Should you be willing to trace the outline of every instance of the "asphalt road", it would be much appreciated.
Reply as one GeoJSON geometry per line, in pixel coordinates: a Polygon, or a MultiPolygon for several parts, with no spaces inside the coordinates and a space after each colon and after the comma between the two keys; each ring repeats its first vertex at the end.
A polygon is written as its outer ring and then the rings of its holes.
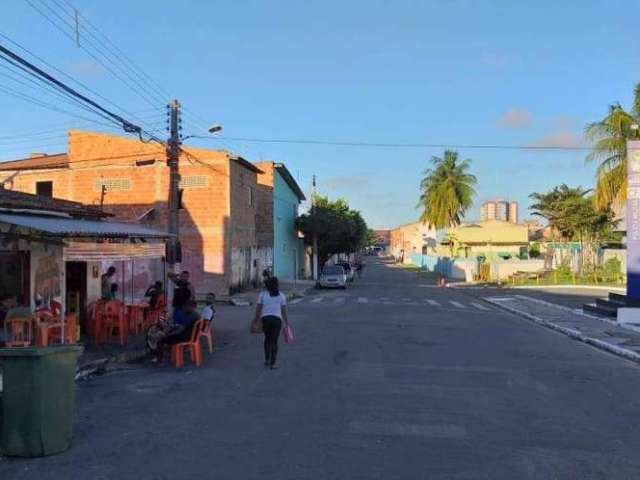
{"type": "Polygon", "coordinates": [[[363,279],[345,292],[319,291],[290,307],[296,334],[295,344],[282,346],[278,371],[263,370],[260,337],[247,333],[251,310],[241,307],[222,308],[218,325],[218,350],[201,369],[142,366],[79,384],[73,448],[64,454],[39,460],[0,460],[0,479],[317,479],[506,479],[635,479],[640,471],[640,435],[637,422],[640,405],[640,369],[636,365],[496,309],[465,293],[426,284],[413,273],[379,264],[368,266],[363,279]]]}

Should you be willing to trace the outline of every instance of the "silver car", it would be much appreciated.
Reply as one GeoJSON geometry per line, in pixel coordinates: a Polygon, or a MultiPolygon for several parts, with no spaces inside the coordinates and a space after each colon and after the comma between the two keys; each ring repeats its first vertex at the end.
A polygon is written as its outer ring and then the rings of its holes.
{"type": "Polygon", "coordinates": [[[332,265],[334,266],[326,266],[323,270],[319,278],[318,283],[319,288],[339,288],[346,289],[347,283],[347,276],[342,266],[332,265]]]}

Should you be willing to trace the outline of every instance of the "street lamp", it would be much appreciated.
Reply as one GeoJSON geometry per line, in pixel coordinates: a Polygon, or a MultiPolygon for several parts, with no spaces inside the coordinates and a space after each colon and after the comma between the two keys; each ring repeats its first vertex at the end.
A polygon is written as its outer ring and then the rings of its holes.
{"type": "MultiPolygon", "coordinates": [[[[212,134],[218,133],[219,132],[223,130],[222,126],[217,124],[214,124],[206,130],[212,134]]],[[[186,140],[190,138],[193,138],[208,139],[212,137],[202,135],[192,134],[181,138],[182,141],[186,140]]]]}

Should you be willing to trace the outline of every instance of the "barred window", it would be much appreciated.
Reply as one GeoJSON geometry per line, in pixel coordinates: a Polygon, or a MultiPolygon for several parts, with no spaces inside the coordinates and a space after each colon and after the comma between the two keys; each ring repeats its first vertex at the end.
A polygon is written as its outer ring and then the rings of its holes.
{"type": "Polygon", "coordinates": [[[208,186],[208,177],[204,175],[193,175],[189,176],[182,176],[179,184],[180,188],[202,188],[208,186]]]}
{"type": "Polygon", "coordinates": [[[102,179],[96,180],[95,186],[97,190],[101,190],[104,186],[107,191],[122,190],[131,190],[131,180],[126,178],[116,178],[114,179],[102,179]]]}

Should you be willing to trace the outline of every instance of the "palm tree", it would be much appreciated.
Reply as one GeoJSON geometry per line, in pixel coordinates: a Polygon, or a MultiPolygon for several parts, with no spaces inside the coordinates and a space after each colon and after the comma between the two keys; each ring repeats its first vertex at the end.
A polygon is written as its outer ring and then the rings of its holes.
{"type": "Polygon", "coordinates": [[[472,205],[475,192],[476,177],[467,172],[471,164],[471,160],[458,161],[458,152],[446,149],[442,158],[434,156],[431,160],[432,167],[425,171],[421,184],[421,194],[418,207],[424,209],[419,220],[437,229],[451,227],[459,225],[465,213],[472,205]]]}
{"type": "Polygon", "coordinates": [[[587,161],[599,163],[596,175],[596,186],[594,198],[595,205],[599,208],[604,208],[613,204],[620,205],[626,200],[627,152],[626,145],[628,140],[640,140],[640,131],[631,127],[639,122],[640,112],[640,83],[635,86],[634,106],[631,113],[624,110],[619,103],[610,106],[607,114],[602,120],[588,124],[585,132],[587,140],[594,143],[593,150],[587,157],[587,161]]]}

